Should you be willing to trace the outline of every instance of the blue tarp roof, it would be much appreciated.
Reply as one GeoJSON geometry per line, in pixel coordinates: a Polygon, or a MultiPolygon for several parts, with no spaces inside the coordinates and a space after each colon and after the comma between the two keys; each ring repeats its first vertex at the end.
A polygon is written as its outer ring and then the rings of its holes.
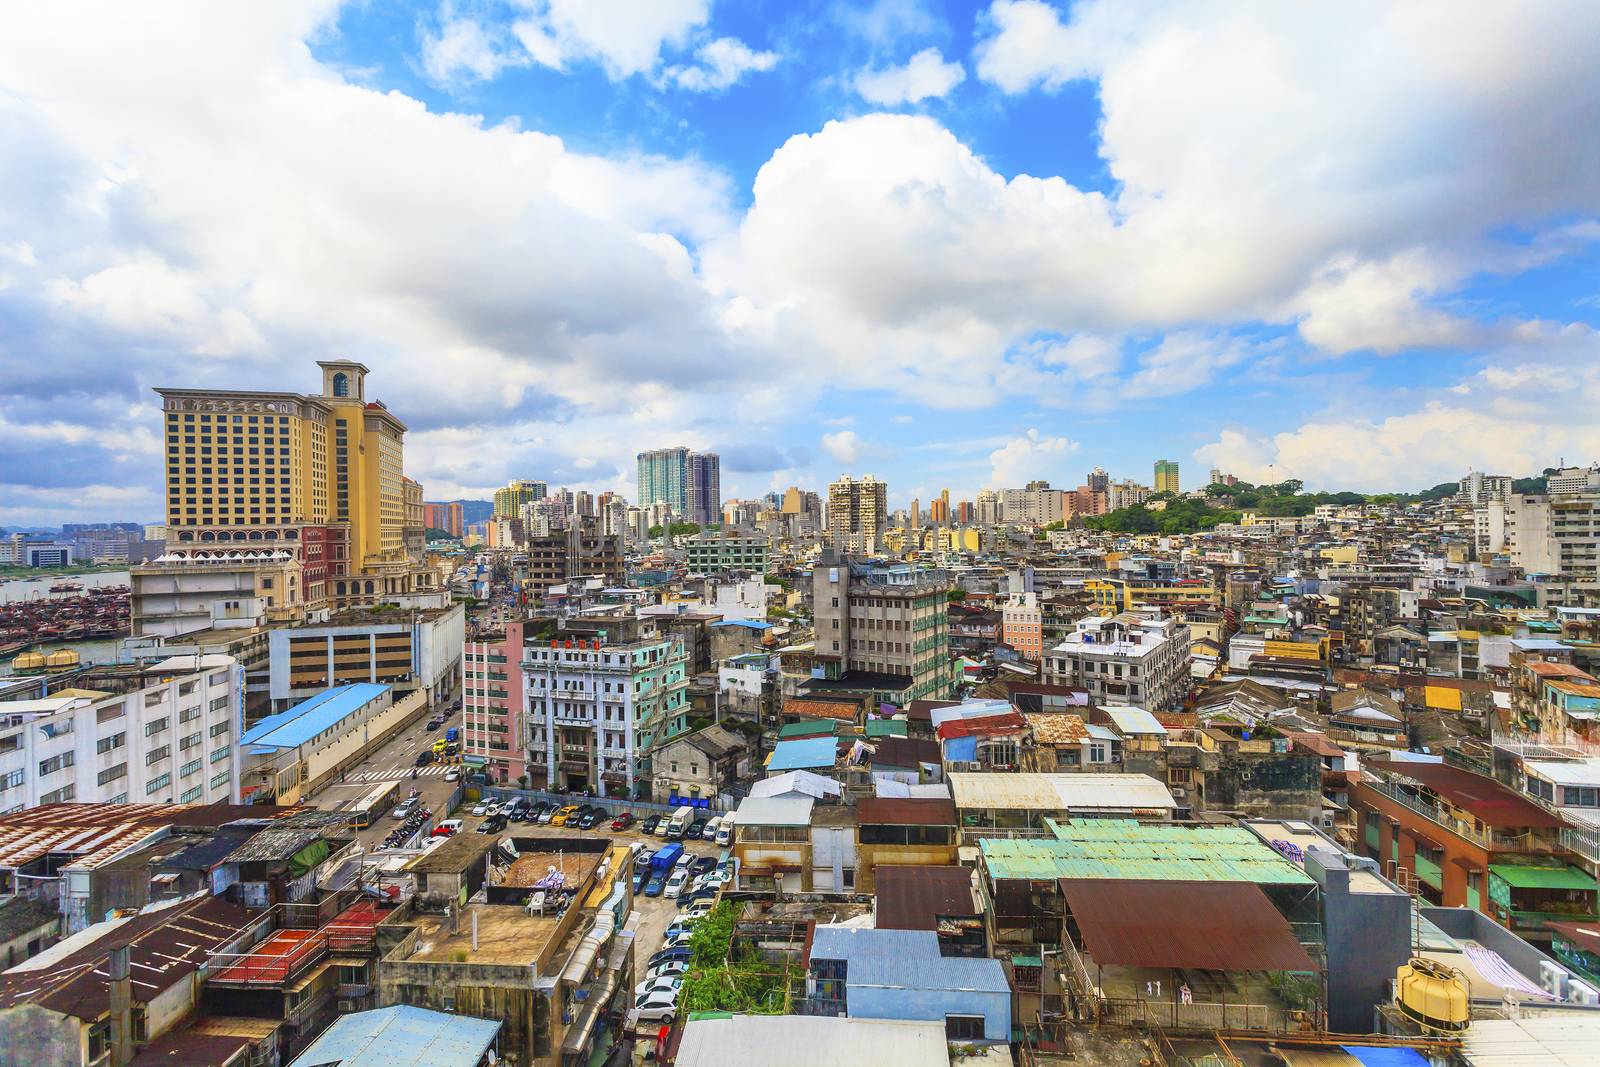
{"type": "Polygon", "coordinates": [[[397,1005],[342,1016],[291,1063],[289,1067],[336,1064],[340,1067],[477,1067],[503,1024],[499,1021],[467,1017],[406,1005],[397,1005]]]}
{"type": "Polygon", "coordinates": [[[291,748],[307,742],[388,690],[389,686],[376,683],[356,683],[331,688],[285,711],[262,719],[243,734],[240,743],[271,749],[291,748]]]}
{"type": "Polygon", "coordinates": [[[814,738],[803,738],[780,741],[775,745],[773,754],[767,766],[767,771],[776,772],[824,767],[829,768],[834,767],[838,744],[832,735],[814,738]]]}
{"type": "Polygon", "coordinates": [[[741,626],[747,628],[759,630],[765,630],[773,628],[773,624],[764,621],[745,619],[738,620],[723,620],[712,623],[713,627],[728,626],[741,626]]]}

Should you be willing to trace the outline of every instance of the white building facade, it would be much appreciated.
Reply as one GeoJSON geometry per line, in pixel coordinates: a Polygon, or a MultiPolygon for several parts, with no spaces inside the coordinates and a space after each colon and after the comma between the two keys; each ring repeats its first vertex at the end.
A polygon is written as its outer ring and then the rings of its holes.
{"type": "Polygon", "coordinates": [[[1093,616],[1078,621],[1075,631],[1046,655],[1046,682],[1086,689],[1094,705],[1132,705],[1154,711],[1179,707],[1187,695],[1190,684],[1190,638],[1188,628],[1177,620],[1153,613],[1124,614],[1108,618],[1093,616]]]}
{"type": "Polygon", "coordinates": [[[145,668],[127,667],[95,668],[60,679],[64,685],[40,698],[0,702],[0,813],[51,803],[210,803],[239,801],[239,724],[242,720],[243,672],[232,657],[212,654],[173,658],[145,668]]]}

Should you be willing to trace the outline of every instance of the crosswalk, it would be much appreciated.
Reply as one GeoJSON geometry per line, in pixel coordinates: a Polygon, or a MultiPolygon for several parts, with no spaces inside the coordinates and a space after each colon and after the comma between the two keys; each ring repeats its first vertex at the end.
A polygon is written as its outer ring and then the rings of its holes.
{"type": "MultiPolygon", "coordinates": [[[[346,778],[347,782],[361,783],[402,780],[411,778],[413,767],[395,767],[386,769],[370,769],[351,774],[346,778]]],[[[432,764],[416,769],[417,778],[443,777],[450,767],[441,764],[432,764]]]]}

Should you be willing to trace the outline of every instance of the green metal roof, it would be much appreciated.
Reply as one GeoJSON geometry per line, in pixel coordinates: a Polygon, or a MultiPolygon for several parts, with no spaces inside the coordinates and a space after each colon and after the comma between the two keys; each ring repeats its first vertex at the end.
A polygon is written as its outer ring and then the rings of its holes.
{"type": "Polygon", "coordinates": [[[837,724],[835,720],[826,719],[791,723],[780,728],[779,738],[807,737],[835,733],[837,724]]]}
{"type": "Polygon", "coordinates": [[[1595,879],[1579,869],[1568,866],[1562,867],[1504,864],[1491,864],[1490,872],[1515,888],[1564,889],[1595,890],[1600,888],[1595,879]]]}
{"type": "Polygon", "coordinates": [[[869,738],[877,738],[889,736],[905,737],[908,733],[908,722],[901,720],[869,720],[865,726],[865,736],[869,738]]]}
{"type": "Polygon", "coordinates": [[[1142,824],[1129,820],[1090,819],[1066,823],[1045,820],[1056,839],[981,839],[980,850],[992,876],[999,879],[1055,880],[1060,878],[1228,881],[1296,885],[1314,882],[1303,870],[1242,827],[1142,824]]]}

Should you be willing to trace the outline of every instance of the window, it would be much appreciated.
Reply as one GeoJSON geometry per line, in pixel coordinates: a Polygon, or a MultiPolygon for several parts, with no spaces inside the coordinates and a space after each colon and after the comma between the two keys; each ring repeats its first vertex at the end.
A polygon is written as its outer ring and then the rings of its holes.
{"type": "Polygon", "coordinates": [[[144,728],[144,734],[147,738],[168,728],[169,722],[168,717],[161,717],[146,724],[144,728]]]}
{"type": "Polygon", "coordinates": [[[45,794],[40,797],[40,805],[46,804],[70,802],[75,798],[75,785],[69,784],[59,789],[45,794]]]}
{"type": "Polygon", "coordinates": [[[118,733],[111,736],[99,739],[96,744],[98,754],[103,754],[124,746],[126,742],[126,733],[118,733]]]}
{"type": "Polygon", "coordinates": [[[170,745],[163,745],[148,752],[145,757],[147,767],[166,758],[170,755],[170,745]]]}
{"type": "Polygon", "coordinates": [[[151,794],[170,785],[171,777],[171,773],[165,773],[152,780],[147,784],[145,791],[147,795],[151,794]]]}
{"type": "Polygon", "coordinates": [[[984,1017],[969,1015],[945,1015],[946,1038],[950,1041],[981,1041],[984,1037],[984,1017]]]}
{"type": "Polygon", "coordinates": [[[123,763],[100,772],[97,776],[97,781],[99,785],[105,785],[110,782],[126,777],[127,771],[127,764],[123,763]]]}
{"type": "Polygon", "coordinates": [[[43,776],[73,766],[75,761],[75,752],[68,751],[46,759],[39,763],[39,775],[43,776]]]}
{"type": "Polygon", "coordinates": [[[204,795],[204,787],[198,785],[183,792],[180,797],[180,803],[189,803],[198,799],[204,795]]]}
{"type": "Polygon", "coordinates": [[[181,768],[179,773],[180,777],[186,777],[198,772],[204,764],[202,760],[197,759],[187,763],[181,768]]]}
{"type": "Polygon", "coordinates": [[[1548,781],[1530,776],[1527,780],[1527,790],[1531,795],[1553,803],[1554,791],[1553,785],[1548,781]]]}
{"type": "Polygon", "coordinates": [[[1102,743],[1091,742],[1089,746],[1089,762],[1094,763],[1103,763],[1107,761],[1106,745],[1102,743]]]}
{"type": "Polygon", "coordinates": [[[198,705],[193,707],[182,709],[179,716],[179,723],[185,723],[199,717],[201,713],[201,709],[198,705]]]}
{"type": "Polygon", "coordinates": [[[1597,797],[1597,788],[1590,787],[1562,786],[1563,804],[1569,806],[1576,806],[1593,807],[1600,803],[1600,797],[1597,797]]]}

